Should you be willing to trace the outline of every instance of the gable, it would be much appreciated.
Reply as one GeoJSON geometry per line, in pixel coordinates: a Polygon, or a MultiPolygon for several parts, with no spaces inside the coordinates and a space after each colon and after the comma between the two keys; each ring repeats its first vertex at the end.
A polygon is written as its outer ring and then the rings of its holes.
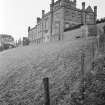
{"type": "Polygon", "coordinates": [[[88,12],[93,12],[92,8],[90,7],[92,6],[88,6],[86,10],[88,12]]]}

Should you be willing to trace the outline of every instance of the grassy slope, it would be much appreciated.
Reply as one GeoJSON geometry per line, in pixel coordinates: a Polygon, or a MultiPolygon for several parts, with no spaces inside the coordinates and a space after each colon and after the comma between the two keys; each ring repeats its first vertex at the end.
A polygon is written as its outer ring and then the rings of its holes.
{"type": "MultiPolygon", "coordinates": [[[[5,101],[3,102],[5,103],[1,102],[2,104],[7,103],[7,104],[8,105],[8,103],[14,103],[17,105],[20,103],[27,103],[21,105],[28,105],[28,104],[32,105],[37,104],[42,105],[44,99],[43,98],[43,88],[42,81],[43,77],[47,77],[46,76],[50,78],[50,85],[51,99],[51,103],[55,105],[62,102],[67,95],[69,98],[69,95],[71,91],[75,91],[78,87],[79,82],[77,82],[80,78],[80,54],[82,46],[88,46],[91,41],[90,39],[85,39],[83,40],[79,39],[75,41],[66,41],[54,42],[36,46],[34,44],[33,46],[21,47],[16,49],[5,51],[0,53],[0,73],[1,77],[0,94],[0,100],[5,101]]],[[[87,56],[91,56],[88,50],[85,50],[87,54],[87,56]]]]}
{"type": "Polygon", "coordinates": [[[104,25],[105,27],[105,22],[103,23],[97,24],[98,28],[98,29],[103,30],[104,25]]]}

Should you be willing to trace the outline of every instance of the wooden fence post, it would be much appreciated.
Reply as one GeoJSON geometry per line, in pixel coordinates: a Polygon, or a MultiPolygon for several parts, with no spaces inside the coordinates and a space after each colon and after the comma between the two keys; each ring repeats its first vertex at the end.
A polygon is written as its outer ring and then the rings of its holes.
{"type": "Polygon", "coordinates": [[[94,46],[95,48],[94,43],[93,41],[92,46],[92,56],[94,60],[95,54],[95,50],[94,46]]]}
{"type": "Polygon", "coordinates": [[[82,104],[84,104],[84,98],[85,100],[84,95],[85,90],[84,83],[84,65],[85,59],[85,55],[86,54],[82,53],[81,58],[81,68],[82,80],[81,82],[82,86],[82,92],[81,90],[82,94],[82,104]]]}
{"type": "Polygon", "coordinates": [[[94,42],[92,44],[92,70],[94,70],[94,61],[95,53],[94,42]]]}
{"type": "Polygon", "coordinates": [[[97,49],[99,52],[99,38],[100,36],[98,34],[97,39],[97,49]]]}
{"type": "Polygon", "coordinates": [[[49,87],[49,77],[48,79],[47,77],[43,79],[44,89],[44,94],[45,104],[43,105],[50,105],[50,100],[49,87]]]}
{"type": "Polygon", "coordinates": [[[85,58],[85,54],[83,53],[82,52],[81,59],[81,67],[82,77],[84,77],[84,63],[85,59],[83,58],[85,58]]]}

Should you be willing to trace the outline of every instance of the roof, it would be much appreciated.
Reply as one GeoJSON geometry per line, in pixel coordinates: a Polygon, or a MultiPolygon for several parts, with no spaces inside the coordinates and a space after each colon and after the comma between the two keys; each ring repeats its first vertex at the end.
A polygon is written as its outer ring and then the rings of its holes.
{"type": "Polygon", "coordinates": [[[88,12],[93,12],[92,8],[90,7],[92,6],[88,6],[86,10],[88,12]]]}

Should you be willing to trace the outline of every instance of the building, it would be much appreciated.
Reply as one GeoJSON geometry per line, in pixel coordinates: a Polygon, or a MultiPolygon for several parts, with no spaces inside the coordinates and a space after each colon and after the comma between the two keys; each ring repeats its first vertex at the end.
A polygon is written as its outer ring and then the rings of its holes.
{"type": "Polygon", "coordinates": [[[3,47],[1,48],[7,49],[11,47],[15,47],[15,45],[14,38],[10,35],[4,34],[0,34],[0,47],[3,47]]]}
{"type": "Polygon", "coordinates": [[[29,41],[28,37],[23,37],[23,41],[21,42],[23,42],[23,46],[29,45],[29,41]]]}
{"type": "Polygon", "coordinates": [[[40,19],[38,16],[37,21],[37,25],[34,25],[36,26],[32,28],[28,27],[28,37],[30,41],[30,42],[34,42],[39,43],[45,41],[45,42],[51,40],[59,40],[63,39],[64,35],[64,30],[68,28],[73,27],[77,25],[83,24],[84,25],[94,25],[96,24],[97,14],[97,6],[94,6],[94,11],[89,5],[86,9],[85,6],[85,2],[82,3],[82,9],[78,9],[76,6],[77,1],[76,0],[72,1],[68,0],[59,0],[55,2],[53,1],[55,0],[51,0],[50,9],[51,10],[47,13],[46,14],[44,10],[42,10],[42,16],[40,19]]]}

